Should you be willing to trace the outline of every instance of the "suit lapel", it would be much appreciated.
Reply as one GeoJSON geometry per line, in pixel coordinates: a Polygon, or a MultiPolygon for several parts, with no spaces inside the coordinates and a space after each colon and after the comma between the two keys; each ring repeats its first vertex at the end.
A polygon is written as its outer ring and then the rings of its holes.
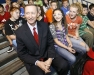
{"type": "Polygon", "coordinates": [[[39,49],[41,47],[42,35],[42,28],[40,23],[38,22],[37,21],[38,26],[37,24],[38,29],[38,33],[39,41],[39,49]]]}
{"type": "Polygon", "coordinates": [[[25,35],[29,38],[26,40],[30,40],[32,44],[33,44],[37,47],[39,47],[36,42],[30,29],[27,24],[26,22],[25,27],[25,35]]]}

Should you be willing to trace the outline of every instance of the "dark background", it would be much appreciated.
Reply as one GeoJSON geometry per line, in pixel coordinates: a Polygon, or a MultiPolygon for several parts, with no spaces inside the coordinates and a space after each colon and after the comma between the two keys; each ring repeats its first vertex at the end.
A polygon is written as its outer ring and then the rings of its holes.
{"type": "MultiPolygon", "coordinates": [[[[5,3],[5,0],[0,0],[0,3],[5,3]]],[[[18,0],[12,0],[12,2],[16,2],[18,0]]],[[[23,0],[25,1],[27,0],[23,0]]]]}
{"type": "MultiPolygon", "coordinates": [[[[5,3],[5,0],[0,0],[0,3],[5,3]]],[[[18,1],[16,0],[12,0],[12,2],[18,1]]]]}

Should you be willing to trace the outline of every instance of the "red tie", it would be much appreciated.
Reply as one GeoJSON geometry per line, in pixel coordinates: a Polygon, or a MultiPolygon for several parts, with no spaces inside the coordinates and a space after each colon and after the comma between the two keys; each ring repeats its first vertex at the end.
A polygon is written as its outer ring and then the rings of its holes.
{"type": "Polygon", "coordinates": [[[39,40],[38,35],[35,29],[36,29],[34,26],[33,31],[34,38],[37,44],[39,45],[39,40]]]}

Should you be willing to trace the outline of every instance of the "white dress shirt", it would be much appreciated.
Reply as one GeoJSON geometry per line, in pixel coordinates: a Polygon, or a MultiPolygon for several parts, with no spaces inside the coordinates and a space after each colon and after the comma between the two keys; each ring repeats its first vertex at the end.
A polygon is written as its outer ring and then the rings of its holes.
{"type": "Polygon", "coordinates": [[[33,28],[37,28],[35,30],[37,33],[38,34],[37,21],[36,24],[34,26],[30,25],[27,21],[27,24],[29,27],[33,35],[34,35],[33,32],[33,28]]]}
{"type": "MultiPolygon", "coordinates": [[[[33,26],[31,25],[27,22],[27,24],[29,27],[33,35],[35,34],[33,34],[33,30],[34,26],[36,28],[35,30],[37,33],[38,34],[37,21],[36,24],[33,26]]],[[[36,65],[39,60],[38,59],[35,63],[35,65],[36,65]]]]}

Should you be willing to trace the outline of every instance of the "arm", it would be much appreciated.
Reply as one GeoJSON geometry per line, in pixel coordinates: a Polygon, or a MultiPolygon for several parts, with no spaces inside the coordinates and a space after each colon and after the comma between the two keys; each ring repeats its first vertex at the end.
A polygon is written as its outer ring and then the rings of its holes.
{"type": "Polygon", "coordinates": [[[63,44],[56,38],[54,40],[57,45],[66,49],[68,49],[68,47],[63,44]]]}
{"type": "Polygon", "coordinates": [[[67,47],[67,46],[63,44],[56,38],[55,40],[54,38],[55,43],[60,46],[68,50],[69,52],[73,53],[77,52],[72,48],[72,43],[71,45],[67,47]]]}
{"type": "Polygon", "coordinates": [[[80,25],[81,24],[78,24],[76,30],[76,36],[78,39],[79,35],[79,30],[78,32],[80,25]]]}
{"type": "Polygon", "coordinates": [[[28,55],[27,49],[24,43],[21,38],[21,34],[20,36],[19,32],[17,33],[16,31],[16,36],[17,48],[17,52],[18,56],[22,61],[26,63],[35,65],[35,62],[38,60],[36,59],[32,56],[29,54],[28,55]]]}
{"type": "Polygon", "coordinates": [[[52,37],[48,24],[47,26],[48,31],[47,36],[47,46],[48,54],[48,58],[54,58],[55,56],[55,51],[53,50],[55,50],[53,37],[52,37]]]}
{"type": "Polygon", "coordinates": [[[66,34],[66,38],[70,48],[71,46],[72,48],[72,44],[68,36],[66,34]]]}
{"type": "Polygon", "coordinates": [[[4,26],[4,24],[2,23],[0,23],[0,30],[2,30],[4,26]]]}
{"type": "Polygon", "coordinates": [[[61,47],[65,48],[66,50],[67,48],[67,46],[66,46],[59,41],[56,34],[55,27],[54,25],[50,25],[50,30],[53,37],[55,43],[61,47]]]}
{"type": "Polygon", "coordinates": [[[93,29],[94,27],[94,22],[89,20],[88,19],[88,23],[87,21],[88,25],[90,25],[93,29]]]}
{"type": "Polygon", "coordinates": [[[14,35],[7,35],[11,38],[9,39],[15,40],[16,38],[16,36],[14,35]]]}

